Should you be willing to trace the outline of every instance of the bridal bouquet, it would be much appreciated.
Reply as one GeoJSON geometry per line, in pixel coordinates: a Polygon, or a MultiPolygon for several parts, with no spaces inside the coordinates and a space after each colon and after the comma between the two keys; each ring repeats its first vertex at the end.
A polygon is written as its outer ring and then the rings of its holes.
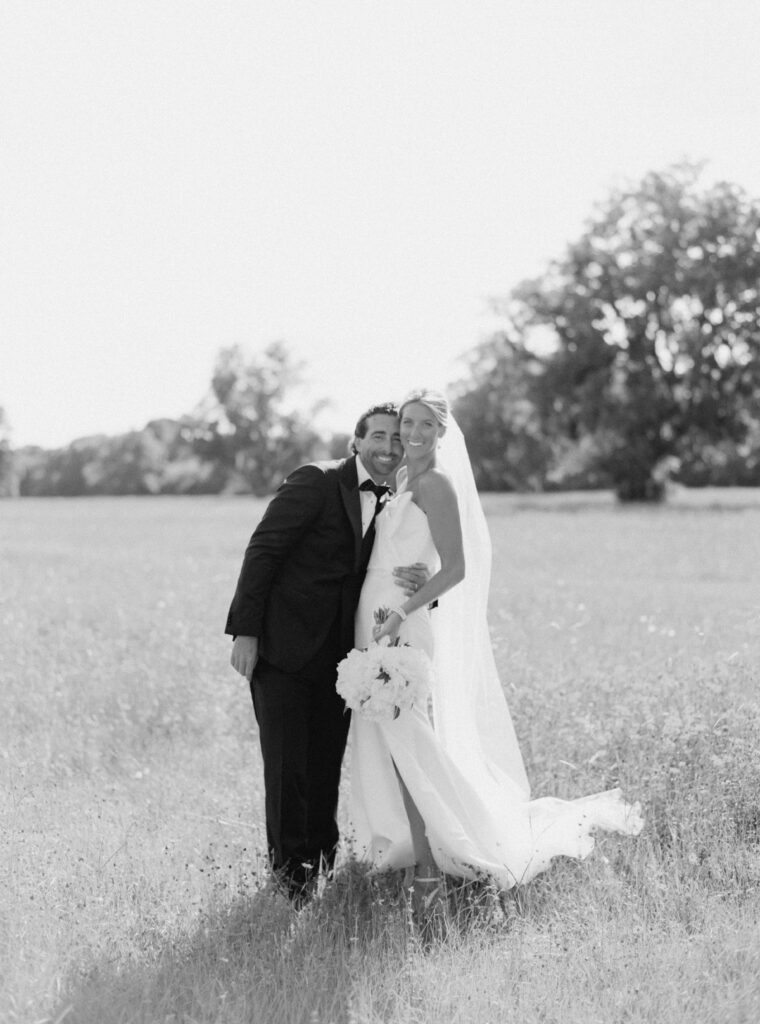
{"type": "Polygon", "coordinates": [[[394,643],[387,645],[374,643],[366,650],[353,649],[339,664],[336,688],[348,707],[373,720],[396,719],[402,709],[410,709],[413,705],[426,702],[432,684],[432,665],[424,651],[398,642],[398,637],[394,643]]]}

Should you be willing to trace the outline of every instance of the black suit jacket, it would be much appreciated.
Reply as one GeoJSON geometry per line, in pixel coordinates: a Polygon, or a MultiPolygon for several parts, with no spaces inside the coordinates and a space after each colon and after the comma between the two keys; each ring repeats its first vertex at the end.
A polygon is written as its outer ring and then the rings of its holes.
{"type": "Polygon", "coordinates": [[[316,654],[337,617],[340,623],[340,658],[353,647],[354,616],[366,567],[362,554],[361,510],[355,456],[342,461],[315,463],[300,467],[287,477],[276,493],[249,542],[226,624],[226,633],[259,637],[259,655],[285,672],[296,672],[316,654]]]}

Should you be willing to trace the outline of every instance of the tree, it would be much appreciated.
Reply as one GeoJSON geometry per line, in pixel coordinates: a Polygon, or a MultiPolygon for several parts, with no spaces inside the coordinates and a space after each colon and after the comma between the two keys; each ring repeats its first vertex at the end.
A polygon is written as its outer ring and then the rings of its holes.
{"type": "MultiPolygon", "coordinates": [[[[143,429],[116,436],[98,435],[79,439],[64,448],[48,451],[29,447],[15,453],[19,490],[22,495],[172,494],[217,493],[233,490],[267,494],[296,465],[327,454],[327,448],[312,429],[311,420],[321,409],[320,403],[302,412],[298,407],[301,366],[292,360],[285,346],[278,342],[249,360],[238,346],[222,350],[217,358],[209,395],[194,412],[177,421],[164,418],[150,421],[143,429]]],[[[0,428],[0,457],[2,453],[2,433],[0,428]]]]}
{"type": "Polygon", "coordinates": [[[239,345],[220,350],[213,373],[210,395],[193,422],[186,427],[186,434],[192,434],[194,449],[201,457],[223,464],[231,476],[239,479],[241,486],[261,496],[270,493],[287,473],[297,465],[314,457],[319,445],[319,438],[311,424],[320,407],[316,405],[302,413],[295,403],[303,371],[303,365],[293,360],[287,347],[281,342],[275,342],[258,355],[248,359],[239,345]]]}
{"type": "Polygon", "coordinates": [[[38,448],[25,448],[15,452],[20,495],[28,496],[132,495],[217,493],[224,487],[226,477],[221,467],[198,456],[183,435],[185,423],[164,418],[151,421],[141,430],[114,436],[98,435],[77,439],[66,447],[48,451],[38,448]]]}
{"type": "Polygon", "coordinates": [[[538,490],[542,488],[551,455],[551,448],[544,435],[536,407],[531,396],[535,375],[542,372],[541,362],[526,349],[509,338],[508,333],[501,333],[479,347],[466,359],[468,372],[466,380],[455,386],[452,408],[466,439],[478,488],[482,490],[538,490]]]}
{"type": "Polygon", "coordinates": [[[15,491],[14,462],[10,444],[10,427],[4,409],[0,405],[0,497],[13,495],[15,491]]]}
{"type": "Polygon", "coordinates": [[[506,308],[511,332],[528,351],[542,337],[541,372],[534,374],[529,394],[545,435],[555,445],[583,452],[586,470],[610,481],[622,499],[636,500],[660,498],[666,473],[706,445],[743,445],[760,418],[760,205],[734,184],[723,182],[701,189],[699,167],[685,164],[647,175],[638,186],[616,191],[594,211],[583,235],[542,276],[517,287],[506,308]]]}

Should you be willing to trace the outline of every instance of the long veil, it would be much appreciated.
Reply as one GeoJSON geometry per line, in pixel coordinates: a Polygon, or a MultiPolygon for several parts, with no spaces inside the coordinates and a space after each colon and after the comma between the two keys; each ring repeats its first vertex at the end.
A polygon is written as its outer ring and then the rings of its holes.
{"type": "Polygon", "coordinates": [[[462,431],[450,415],[448,425],[439,447],[438,465],[451,478],[457,495],[462,528],[466,568],[465,579],[439,599],[439,605],[432,615],[436,688],[433,706],[435,729],[443,746],[460,769],[481,792],[497,791],[501,786],[528,799],[529,785],[513,724],[495,664],[487,617],[491,567],[491,541],[462,431]]]}

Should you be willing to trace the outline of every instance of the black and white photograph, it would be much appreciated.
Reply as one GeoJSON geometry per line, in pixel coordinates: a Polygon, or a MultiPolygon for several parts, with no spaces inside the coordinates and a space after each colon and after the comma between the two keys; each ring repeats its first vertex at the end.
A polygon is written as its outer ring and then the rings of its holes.
{"type": "Polygon", "coordinates": [[[755,1024],[760,1014],[760,5],[736,0],[0,0],[0,1024],[755,1024]]]}

